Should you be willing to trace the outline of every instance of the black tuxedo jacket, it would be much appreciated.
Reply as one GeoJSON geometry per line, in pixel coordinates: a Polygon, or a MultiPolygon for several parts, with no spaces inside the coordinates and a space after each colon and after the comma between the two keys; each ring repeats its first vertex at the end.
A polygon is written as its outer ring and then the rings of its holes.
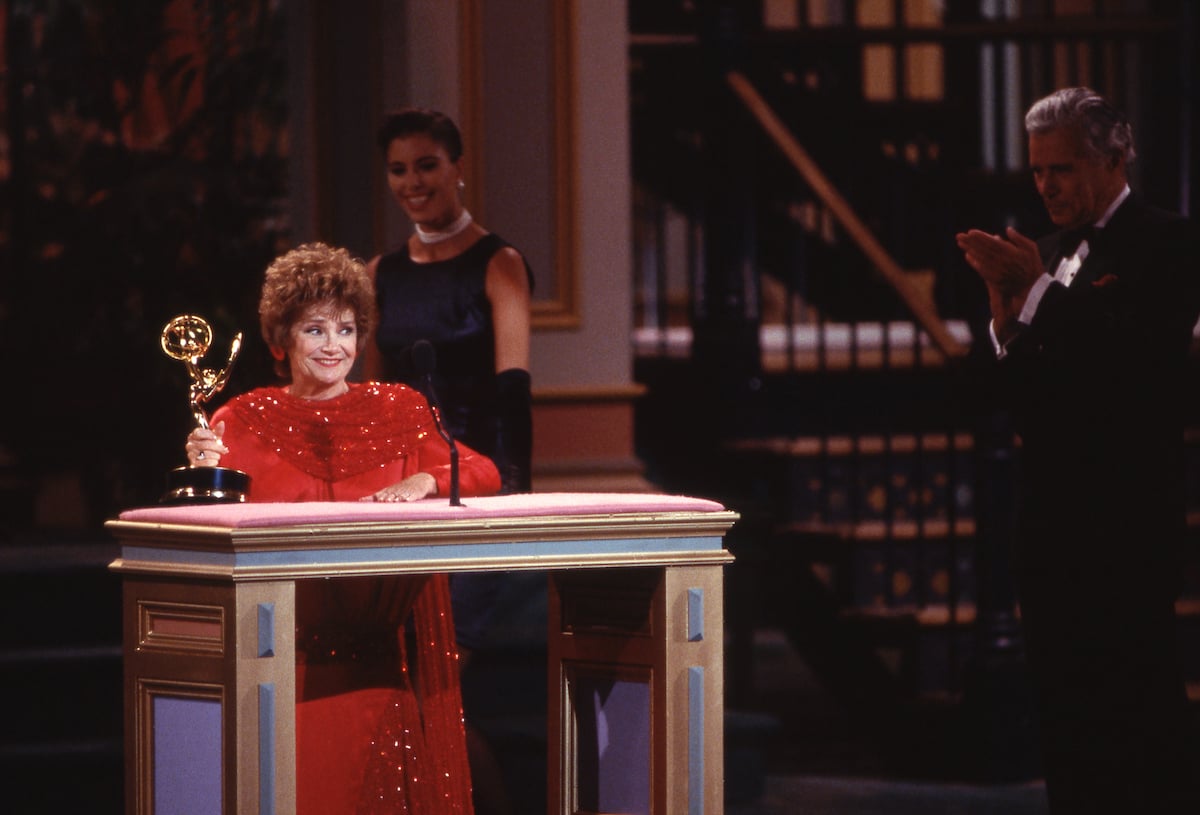
{"type": "MultiPolygon", "coordinates": [[[[1158,580],[1175,574],[1184,526],[1183,389],[1192,330],[1200,313],[1200,279],[1194,230],[1183,218],[1144,206],[1130,196],[1090,244],[1089,254],[1069,287],[1056,282],[1048,288],[1030,325],[1010,344],[998,367],[1021,441],[1022,479],[1017,565],[1019,570],[1104,574],[1158,580]]],[[[1061,260],[1057,234],[1038,243],[1050,274],[1061,260]]]]}

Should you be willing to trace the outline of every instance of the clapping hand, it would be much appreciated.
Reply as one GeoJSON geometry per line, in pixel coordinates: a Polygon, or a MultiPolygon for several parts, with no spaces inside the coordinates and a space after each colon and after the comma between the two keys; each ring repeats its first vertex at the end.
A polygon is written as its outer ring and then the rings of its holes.
{"type": "Polygon", "coordinates": [[[956,241],[966,261],[980,276],[987,287],[994,328],[999,339],[1003,342],[1015,332],[1018,318],[1031,287],[1044,271],[1036,243],[1009,226],[1003,237],[978,230],[970,230],[956,235],[956,241]]]}
{"type": "Polygon", "coordinates": [[[1006,297],[1024,297],[1034,283],[1044,271],[1036,243],[1009,226],[1003,237],[978,230],[971,230],[956,235],[956,241],[969,265],[977,272],[989,287],[1006,297]]]}

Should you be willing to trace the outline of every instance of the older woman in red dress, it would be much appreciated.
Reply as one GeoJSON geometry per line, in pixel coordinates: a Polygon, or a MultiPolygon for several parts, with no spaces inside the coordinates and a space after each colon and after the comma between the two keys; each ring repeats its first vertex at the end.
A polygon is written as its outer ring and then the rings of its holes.
{"type": "MultiPolygon", "coordinates": [[[[453,623],[445,574],[424,578],[353,578],[297,581],[297,812],[302,813],[472,813],[453,623]]],[[[373,286],[361,263],[341,249],[310,243],[281,256],[268,268],[259,309],[262,331],[285,385],[257,389],[232,399],[214,414],[210,429],[195,428],[185,445],[192,466],[232,466],[252,475],[252,501],[416,500],[449,493],[450,451],[438,434],[426,399],[404,385],[376,383],[352,384],[346,378],[374,328],[376,310],[373,286]]],[[[500,488],[499,474],[490,459],[459,445],[462,495],[495,494],[500,488]]]]}

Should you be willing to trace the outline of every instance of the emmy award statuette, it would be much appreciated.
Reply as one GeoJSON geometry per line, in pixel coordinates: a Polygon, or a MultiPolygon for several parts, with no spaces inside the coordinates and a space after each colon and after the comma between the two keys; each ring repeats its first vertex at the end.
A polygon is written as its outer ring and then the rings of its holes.
{"type": "MultiPolygon", "coordinates": [[[[161,348],[171,358],[184,362],[192,382],[189,391],[190,408],[198,427],[209,429],[208,418],[202,405],[225,386],[240,349],[242,337],[240,333],[235,336],[226,365],[219,370],[201,368],[199,364],[212,343],[212,328],[204,318],[192,315],[180,315],[168,322],[161,332],[161,348]]],[[[202,503],[240,503],[245,501],[251,480],[247,473],[226,467],[184,466],[170,471],[167,476],[167,491],[159,502],[166,504],[202,503]]]]}

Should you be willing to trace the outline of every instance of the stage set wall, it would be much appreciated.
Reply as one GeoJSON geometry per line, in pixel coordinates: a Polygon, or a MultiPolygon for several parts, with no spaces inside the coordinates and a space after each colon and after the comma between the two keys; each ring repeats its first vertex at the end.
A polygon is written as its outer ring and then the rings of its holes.
{"type": "Polygon", "coordinates": [[[648,490],[633,448],[633,408],[641,389],[632,380],[632,265],[626,5],[605,0],[378,0],[331,9],[316,0],[288,3],[292,160],[292,214],[296,241],[320,239],[342,244],[366,258],[401,244],[411,228],[388,192],[374,132],[388,109],[411,105],[440,109],[455,118],[464,131],[468,206],[482,223],[522,249],[536,271],[531,356],[534,404],[534,490],[648,490]]]}

